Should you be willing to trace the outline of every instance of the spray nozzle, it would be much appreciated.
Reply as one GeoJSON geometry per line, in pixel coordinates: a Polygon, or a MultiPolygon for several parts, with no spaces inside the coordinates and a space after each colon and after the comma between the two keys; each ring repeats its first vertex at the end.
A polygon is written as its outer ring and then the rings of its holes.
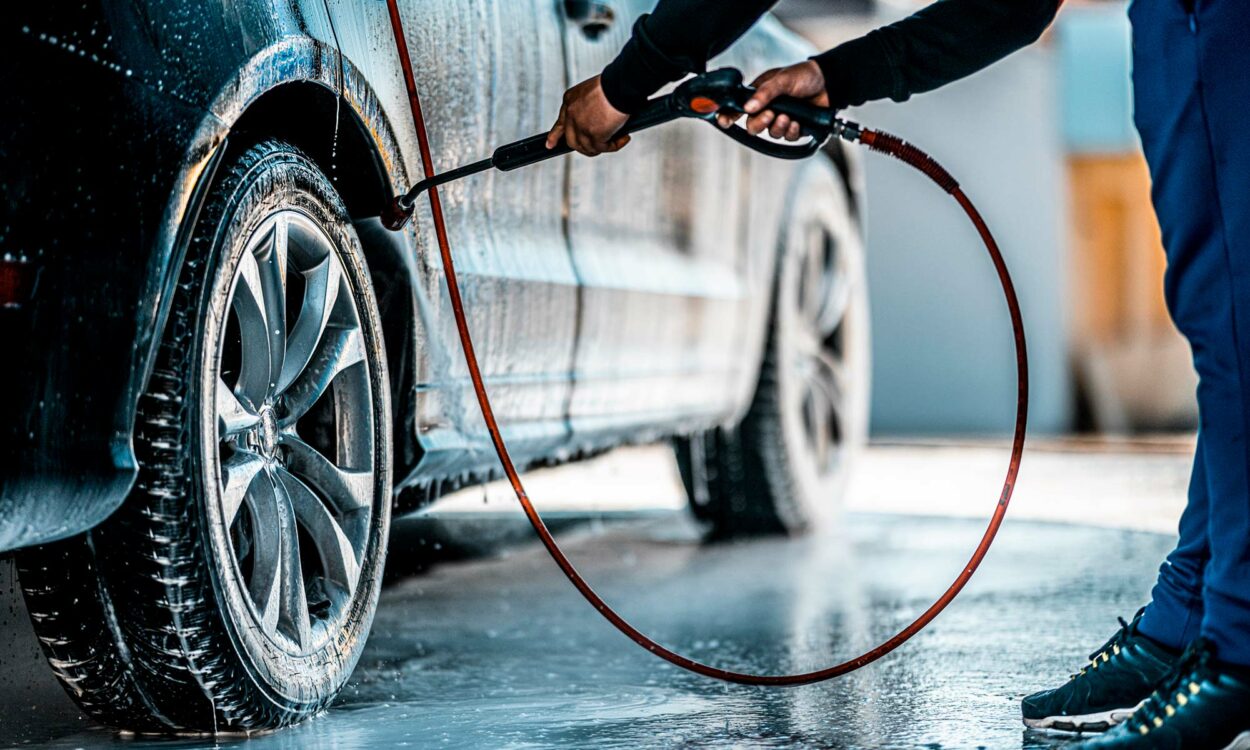
{"type": "Polygon", "coordinates": [[[380,219],[383,225],[391,231],[397,231],[403,228],[411,218],[414,208],[413,202],[408,200],[406,194],[394,198],[381,212],[380,219]]]}

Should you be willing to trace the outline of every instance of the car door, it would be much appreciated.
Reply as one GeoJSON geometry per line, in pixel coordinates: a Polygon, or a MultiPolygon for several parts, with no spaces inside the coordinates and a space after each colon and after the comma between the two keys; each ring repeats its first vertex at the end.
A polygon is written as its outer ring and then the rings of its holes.
{"type": "MultiPolygon", "coordinates": [[[[496,414],[518,459],[547,454],[567,439],[566,408],[569,400],[578,290],[564,230],[563,203],[565,167],[559,159],[508,174],[489,172],[440,188],[470,326],[496,414]]],[[[547,129],[566,85],[560,19],[551,0],[444,0],[437,2],[401,0],[400,7],[417,86],[428,123],[435,169],[441,172],[488,155],[496,145],[547,129]]],[[[493,459],[457,339],[426,199],[418,201],[414,255],[424,338],[417,379],[416,424],[425,453],[422,466],[430,473],[448,474],[493,459]]],[[[365,76],[395,130],[410,176],[423,172],[384,2],[329,0],[345,62],[365,76]]]]}
{"type": "MultiPolygon", "coordinates": [[[[743,292],[737,255],[742,229],[737,204],[743,158],[705,124],[684,120],[638,134],[622,152],[591,159],[573,157],[569,163],[568,229],[575,270],[583,287],[570,416],[575,438],[591,444],[599,433],[661,427],[666,423],[721,413],[731,404],[733,372],[743,359],[734,355],[743,292]]],[[[654,5],[653,0],[611,0],[607,3],[558,0],[565,17],[565,47],[570,81],[577,82],[600,72],[628,39],[635,19],[654,5]]]]}

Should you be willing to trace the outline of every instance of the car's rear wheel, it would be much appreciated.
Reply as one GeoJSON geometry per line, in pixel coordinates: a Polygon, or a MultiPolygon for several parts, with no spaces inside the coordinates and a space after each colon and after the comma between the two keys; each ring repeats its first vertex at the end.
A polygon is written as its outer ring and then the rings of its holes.
{"type": "Polygon", "coordinates": [[[107,724],[140,731],[265,729],[289,724],[324,708],[343,687],[360,654],[375,611],[386,547],[390,504],[390,411],[380,323],[360,245],[341,201],[323,173],[297,149],[269,140],[227,159],[195,230],[148,389],[142,397],[134,441],[141,469],[134,491],[114,517],[82,537],[23,552],[20,575],[33,622],[52,666],[72,697],[91,715],[107,724]]]}
{"type": "Polygon", "coordinates": [[[828,163],[818,159],[806,165],[798,175],[778,255],[770,327],[755,396],[743,421],[732,429],[719,429],[675,441],[677,457],[693,513],[720,536],[800,532],[830,521],[839,511],[853,459],[866,438],[869,389],[869,346],[867,296],[862,243],[842,181],[828,163]]]}

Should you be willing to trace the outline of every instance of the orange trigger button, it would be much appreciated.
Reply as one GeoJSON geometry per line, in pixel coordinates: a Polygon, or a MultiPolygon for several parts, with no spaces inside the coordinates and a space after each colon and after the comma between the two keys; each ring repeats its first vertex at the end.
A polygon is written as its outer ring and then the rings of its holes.
{"type": "Polygon", "coordinates": [[[697,96],[690,100],[689,105],[690,109],[698,114],[705,115],[712,114],[716,112],[720,109],[720,105],[715,101],[707,97],[697,96]]]}

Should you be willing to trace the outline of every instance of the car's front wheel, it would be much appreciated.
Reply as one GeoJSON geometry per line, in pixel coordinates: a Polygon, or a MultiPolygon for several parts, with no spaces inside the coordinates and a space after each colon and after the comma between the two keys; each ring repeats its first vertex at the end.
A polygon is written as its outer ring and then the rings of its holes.
{"type": "Polygon", "coordinates": [[[838,512],[853,460],[866,437],[869,393],[869,348],[867,295],[862,244],[843,183],[829,163],[813,159],[799,172],[779,249],[769,332],[754,398],[743,421],[732,429],[719,429],[675,441],[677,458],[693,513],[720,536],[801,532],[828,521],[838,512]]]}
{"type": "Polygon", "coordinates": [[[33,622],[51,664],[72,698],[101,722],[138,731],[265,729],[289,724],[324,708],[345,684],[361,652],[376,606],[386,546],[390,503],[390,413],[380,322],[361,248],[339,196],[316,164],[282,141],[265,141],[227,159],[193,235],[150,383],[141,400],[134,438],[140,477],[123,507],[104,524],[81,537],[23,552],[19,571],[33,622]]]}

